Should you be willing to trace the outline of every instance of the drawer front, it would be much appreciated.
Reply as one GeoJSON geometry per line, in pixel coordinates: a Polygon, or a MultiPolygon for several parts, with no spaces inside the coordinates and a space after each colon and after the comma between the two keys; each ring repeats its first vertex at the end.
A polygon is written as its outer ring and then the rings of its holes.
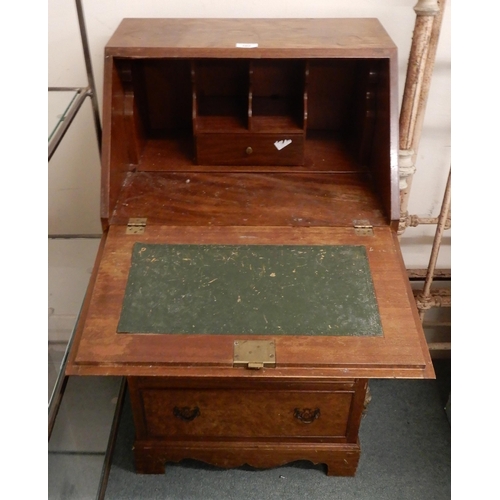
{"type": "Polygon", "coordinates": [[[190,438],[213,437],[240,438],[260,437],[264,438],[279,437],[342,437],[346,435],[353,393],[349,391],[341,392],[271,391],[196,389],[191,390],[175,389],[150,389],[141,390],[146,432],[148,437],[190,438]]]}
{"type": "Polygon", "coordinates": [[[196,138],[197,163],[201,165],[285,165],[302,165],[304,161],[304,134],[215,134],[200,134],[196,138]]]}

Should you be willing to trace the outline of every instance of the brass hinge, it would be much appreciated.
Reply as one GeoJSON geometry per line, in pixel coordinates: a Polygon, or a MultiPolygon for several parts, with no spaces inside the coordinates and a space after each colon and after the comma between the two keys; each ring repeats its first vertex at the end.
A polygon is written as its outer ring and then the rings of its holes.
{"type": "Polygon", "coordinates": [[[241,340],[239,341],[234,341],[233,366],[236,367],[245,367],[251,369],[261,369],[267,367],[276,367],[276,356],[275,341],[246,340],[241,340]]]}
{"type": "Polygon", "coordinates": [[[145,231],[146,224],[147,220],[147,218],[130,218],[128,222],[126,230],[126,234],[143,234],[145,231]]]}
{"type": "Polygon", "coordinates": [[[373,227],[369,220],[354,220],[353,225],[355,232],[356,236],[373,236],[374,232],[373,231],[373,227]]]}

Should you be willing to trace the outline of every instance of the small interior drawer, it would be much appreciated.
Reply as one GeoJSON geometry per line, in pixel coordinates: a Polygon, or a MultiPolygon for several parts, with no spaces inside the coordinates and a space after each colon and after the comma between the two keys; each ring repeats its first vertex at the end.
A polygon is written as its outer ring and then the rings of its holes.
{"type": "Polygon", "coordinates": [[[353,391],[326,392],[260,390],[198,389],[188,390],[180,389],[152,389],[141,390],[147,437],[189,438],[206,437],[244,438],[259,437],[265,438],[282,437],[342,437],[346,435],[352,399],[353,391]]]}
{"type": "Polygon", "coordinates": [[[196,136],[196,142],[197,164],[210,165],[302,165],[304,161],[304,134],[267,134],[237,133],[231,134],[207,133],[196,136]]]}

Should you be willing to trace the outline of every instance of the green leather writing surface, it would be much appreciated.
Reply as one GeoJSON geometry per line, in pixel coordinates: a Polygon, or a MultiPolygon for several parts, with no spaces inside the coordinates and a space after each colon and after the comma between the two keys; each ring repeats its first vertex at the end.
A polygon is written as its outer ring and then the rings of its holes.
{"type": "Polygon", "coordinates": [[[119,333],[151,333],[303,335],[333,335],[366,336],[382,335],[381,323],[365,248],[361,246],[230,245],[172,245],[135,243],[118,329],[119,333]]]}

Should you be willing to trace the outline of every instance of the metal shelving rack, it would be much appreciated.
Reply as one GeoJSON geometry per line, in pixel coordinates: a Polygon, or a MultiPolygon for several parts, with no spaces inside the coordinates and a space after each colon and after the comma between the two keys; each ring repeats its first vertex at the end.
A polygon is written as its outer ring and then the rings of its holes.
{"type": "MultiPolygon", "coordinates": [[[[90,98],[92,106],[95,130],[99,152],[101,155],[101,143],[102,133],[97,98],[84,17],[82,2],[81,0],[75,0],[86,70],[88,84],[84,87],[48,87],[48,92],[75,92],[68,105],[48,138],[48,162],[55,152],[78,112],[87,98],[90,98]]],[[[61,364],[59,371],[48,405],[48,431],[49,441],[67,382],[67,378],[64,374],[68,355],[73,339],[74,329],[70,336],[61,364]]]]}
{"type": "Polygon", "coordinates": [[[48,142],[48,160],[50,160],[85,100],[89,98],[91,99],[96,135],[100,155],[101,149],[101,141],[102,133],[94,78],[91,61],[87,35],[82,4],[81,0],[75,0],[83,50],[87,76],[88,85],[84,87],[48,87],[48,92],[65,92],[72,91],[76,93],[69,105],[64,112],[53,132],[50,134],[48,142]]]}

